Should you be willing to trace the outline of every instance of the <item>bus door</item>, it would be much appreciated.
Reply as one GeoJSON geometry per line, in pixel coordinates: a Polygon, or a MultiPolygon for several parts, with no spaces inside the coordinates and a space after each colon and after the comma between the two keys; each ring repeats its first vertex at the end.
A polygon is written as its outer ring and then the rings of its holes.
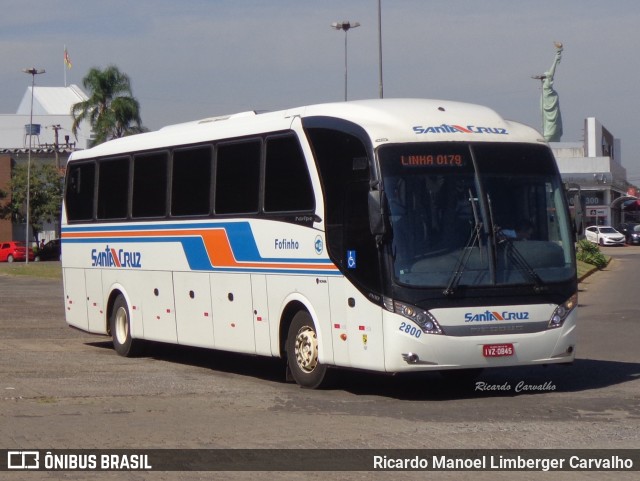
{"type": "Polygon", "coordinates": [[[332,282],[331,306],[334,329],[333,334],[336,362],[342,364],[343,358],[348,366],[369,369],[384,370],[384,350],[382,320],[382,313],[380,305],[368,299],[365,293],[380,298],[380,261],[374,237],[370,231],[368,205],[369,182],[366,178],[349,183],[344,186],[343,221],[341,232],[342,266],[345,277],[332,282]]]}

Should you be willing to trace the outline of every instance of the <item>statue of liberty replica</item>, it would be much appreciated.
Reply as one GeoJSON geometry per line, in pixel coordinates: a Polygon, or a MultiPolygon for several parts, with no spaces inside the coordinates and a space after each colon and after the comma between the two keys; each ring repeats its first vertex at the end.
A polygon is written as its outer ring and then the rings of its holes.
{"type": "Polygon", "coordinates": [[[542,81],[542,95],[541,102],[542,118],[543,136],[547,142],[559,142],[563,133],[562,119],[559,102],[559,96],[553,87],[555,72],[557,67],[561,60],[561,56],[563,49],[563,43],[555,42],[556,53],[551,68],[541,76],[533,77],[542,81]]]}

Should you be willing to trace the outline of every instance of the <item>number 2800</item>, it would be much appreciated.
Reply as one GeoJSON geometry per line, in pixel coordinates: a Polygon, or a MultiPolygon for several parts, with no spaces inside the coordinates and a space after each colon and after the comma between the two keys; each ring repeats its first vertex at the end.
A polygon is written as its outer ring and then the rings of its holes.
{"type": "Polygon", "coordinates": [[[399,327],[399,330],[412,336],[418,338],[421,336],[422,332],[420,329],[410,323],[402,322],[399,327]]]}

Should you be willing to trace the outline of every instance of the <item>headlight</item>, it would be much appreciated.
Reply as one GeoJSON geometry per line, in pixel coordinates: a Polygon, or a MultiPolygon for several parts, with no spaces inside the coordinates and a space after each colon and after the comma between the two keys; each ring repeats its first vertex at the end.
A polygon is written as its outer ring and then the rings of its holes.
{"type": "Polygon", "coordinates": [[[549,330],[550,329],[561,327],[566,319],[573,310],[577,306],[578,302],[578,297],[577,293],[570,297],[567,301],[557,307],[554,311],[551,317],[548,326],[549,330]]]}
{"type": "Polygon", "coordinates": [[[437,321],[429,312],[413,306],[396,301],[393,302],[394,311],[415,323],[421,328],[424,333],[429,334],[442,334],[442,330],[437,321]]]}

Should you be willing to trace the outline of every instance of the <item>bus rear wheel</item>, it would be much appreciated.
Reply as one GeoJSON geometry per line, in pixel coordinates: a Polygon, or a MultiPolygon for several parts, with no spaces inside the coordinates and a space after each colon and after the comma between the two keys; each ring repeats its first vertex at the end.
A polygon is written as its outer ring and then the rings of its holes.
{"type": "Polygon", "coordinates": [[[138,343],[132,338],[131,333],[129,310],[127,303],[123,295],[119,294],[114,303],[110,318],[110,331],[112,338],[115,351],[120,355],[126,357],[134,356],[138,350],[138,343]]]}
{"type": "Polygon", "coordinates": [[[316,330],[312,319],[309,313],[305,311],[299,311],[293,318],[288,333],[286,344],[286,351],[288,364],[292,377],[301,387],[314,389],[320,387],[325,379],[327,367],[319,362],[319,350],[316,330]]]}

